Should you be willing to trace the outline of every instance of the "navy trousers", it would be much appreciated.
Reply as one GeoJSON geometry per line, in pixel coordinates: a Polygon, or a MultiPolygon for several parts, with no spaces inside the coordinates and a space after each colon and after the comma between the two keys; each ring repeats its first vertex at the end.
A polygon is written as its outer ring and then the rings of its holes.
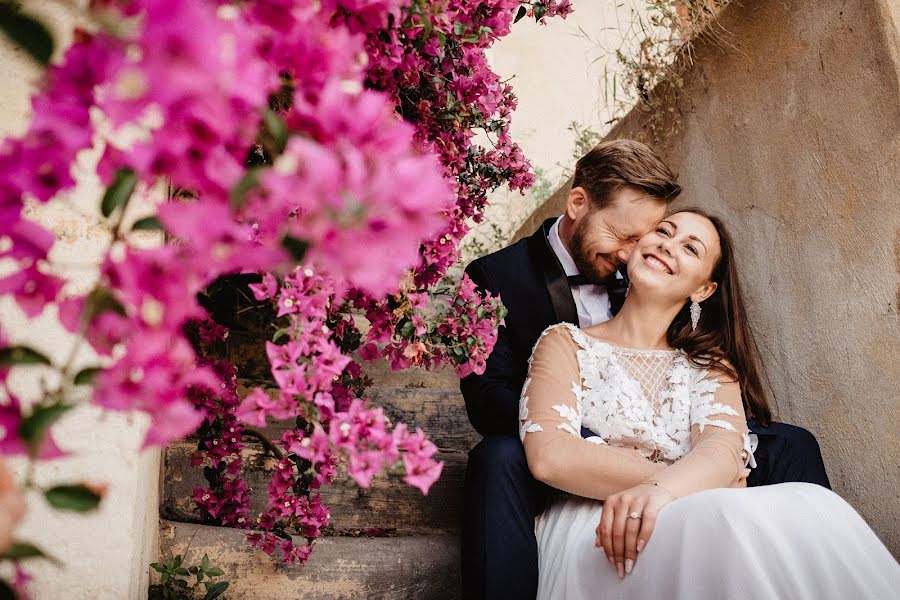
{"type": "MultiPolygon", "coordinates": [[[[549,490],[548,486],[535,480],[529,471],[521,441],[515,436],[498,435],[486,437],[470,452],[465,481],[464,504],[464,518],[462,530],[462,583],[464,600],[534,600],[537,591],[538,567],[537,545],[534,533],[534,519],[544,508],[549,490]]],[[[748,478],[748,486],[765,485],[791,481],[804,481],[830,487],[818,443],[808,430],[782,422],[763,427],[751,421],[748,426],[760,439],[754,455],[757,465],[748,478]]]]}

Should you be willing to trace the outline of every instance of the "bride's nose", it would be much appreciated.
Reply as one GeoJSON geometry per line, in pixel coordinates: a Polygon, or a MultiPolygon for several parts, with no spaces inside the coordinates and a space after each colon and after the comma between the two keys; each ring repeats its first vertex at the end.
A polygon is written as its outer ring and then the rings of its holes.
{"type": "Polygon", "coordinates": [[[659,243],[659,249],[667,255],[672,256],[673,252],[672,244],[674,244],[674,239],[667,239],[659,243]]]}

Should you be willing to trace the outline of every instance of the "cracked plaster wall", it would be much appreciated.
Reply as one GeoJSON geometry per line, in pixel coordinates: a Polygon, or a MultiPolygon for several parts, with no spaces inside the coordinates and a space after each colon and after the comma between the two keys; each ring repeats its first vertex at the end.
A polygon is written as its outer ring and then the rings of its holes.
{"type": "MultiPolygon", "coordinates": [[[[776,397],[780,420],[805,426],[818,437],[833,487],[860,512],[896,556],[900,555],[900,353],[900,30],[900,3],[896,0],[851,0],[836,2],[762,0],[731,5],[722,15],[726,44],[699,43],[676,108],[683,128],[659,150],[679,175],[685,190],[678,204],[700,205],[725,218],[734,236],[752,323],[776,397]]],[[[532,215],[516,236],[529,234],[544,218],[561,213],[568,190],[565,186],[532,215]]],[[[634,111],[611,132],[609,138],[637,136],[646,125],[642,115],[634,111]]]]}

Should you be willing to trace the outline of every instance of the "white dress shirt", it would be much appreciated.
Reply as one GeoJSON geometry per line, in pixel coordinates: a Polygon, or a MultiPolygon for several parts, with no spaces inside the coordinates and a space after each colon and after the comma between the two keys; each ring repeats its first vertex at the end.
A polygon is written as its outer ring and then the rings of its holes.
{"type": "MultiPolygon", "coordinates": [[[[571,287],[573,298],[575,302],[580,327],[583,328],[609,320],[612,316],[608,292],[605,286],[587,284],[571,287]]],[[[573,259],[563,243],[559,235],[559,228],[562,216],[553,225],[548,235],[548,240],[550,245],[563,267],[566,276],[578,275],[580,273],[573,259]]]]}

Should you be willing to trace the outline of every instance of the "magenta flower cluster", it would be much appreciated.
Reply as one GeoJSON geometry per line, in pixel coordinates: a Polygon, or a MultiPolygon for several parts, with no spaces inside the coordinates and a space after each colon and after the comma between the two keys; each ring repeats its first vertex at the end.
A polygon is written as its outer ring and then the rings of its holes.
{"type": "MultiPolygon", "coordinates": [[[[506,33],[525,5],[537,20],[570,12],[569,0],[521,3],[517,0],[257,0],[92,0],[85,9],[96,25],[91,32],[80,30],[59,63],[51,67],[32,101],[33,117],[24,135],[0,141],[0,256],[14,266],[0,280],[0,294],[11,296],[29,319],[56,305],[60,322],[89,343],[100,359],[96,367],[76,374],[69,365],[55,365],[62,383],[34,407],[24,407],[6,390],[7,368],[0,369],[0,383],[9,401],[0,408],[0,451],[47,459],[60,454],[48,432],[38,444],[20,439],[20,422],[41,409],[57,416],[72,400],[64,393],[74,384],[93,384],[93,403],[113,411],[143,411],[151,420],[143,445],[161,445],[197,431],[202,443],[194,462],[205,465],[209,485],[194,496],[203,511],[223,524],[258,527],[250,542],[287,560],[305,560],[309,546],[292,544],[289,529],[313,540],[330,518],[313,490],[333,480],[340,460],[361,486],[380,470],[401,471],[406,482],[426,491],[441,473],[432,443],[363,402],[365,383],[351,353],[361,346],[362,357],[388,356],[395,368],[452,364],[460,375],[482,371],[504,313],[498,298],[480,296],[469,281],[442,283],[471,221],[479,221],[488,193],[502,185],[522,190],[533,182],[529,164],[507,132],[516,97],[489,65],[484,50],[506,33]],[[196,300],[199,293],[220,276],[245,272],[267,273],[252,293],[277,305],[277,318],[288,324],[266,348],[278,393],[256,389],[240,400],[232,366],[201,359],[188,339],[210,343],[225,333],[209,322],[190,332],[206,315],[196,300]],[[27,203],[46,203],[75,186],[72,169],[81,152],[95,147],[102,152],[96,171],[108,189],[101,205],[112,237],[95,288],[83,295],[64,295],[65,279],[50,259],[54,234],[25,216],[27,203]],[[297,427],[280,442],[286,454],[273,473],[268,510],[249,524],[249,490],[240,478],[243,423],[261,426],[269,419],[296,419],[297,427]],[[177,192],[138,227],[165,229],[165,244],[147,249],[125,226],[131,196],[143,195],[163,181],[177,192]],[[364,341],[347,311],[362,310],[373,325],[364,341]],[[488,135],[489,148],[475,142],[479,130],[488,135]]],[[[5,363],[51,362],[30,349],[11,347],[0,330],[0,347],[5,363]]]]}
{"type": "MultiPolygon", "coordinates": [[[[350,319],[342,318],[341,311],[351,305],[336,305],[334,281],[308,267],[300,267],[280,281],[271,274],[264,275],[261,283],[249,286],[257,300],[272,302],[285,325],[278,332],[276,341],[265,343],[272,375],[278,386],[276,395],[257,387],[240,402],[235,414],[245,423],[263,428],[270,419],[282,421],[293,419],[298,426],[285,432],[279,442],[284,454],[276,463],[268,489],[268,508],[253,523],[255,531],[247,535],[248,542],[270,554],[279,549],[282,562],[305,561],[309,554],[308,546],[329,523],[330,514],[315,491],[334,480],[339,460],[359,486],[369,487],[375,474],[386,470],[402,473],[405,482],[418,488],[425,494],[440,475],[444,463],[434,460],[437,449],[419,429],[411,433],[404,424],[391,425],[381,407],[373,407],[354,393],[361,388],[359,365],[343,353],[358,346],[347,340],[360,338],[350,319]],[[307,544],[295,544],[290,537],[291,531],[306,538],[307,544]]],[[[207,509],[208,504],[202,506],[210,516],[217,517],[207,509]]],[[[222,499],[223,503],[234,504],[231,499],[222,499]]],[[[208,495],[206,489],[194,493],[208,495]]]]}

